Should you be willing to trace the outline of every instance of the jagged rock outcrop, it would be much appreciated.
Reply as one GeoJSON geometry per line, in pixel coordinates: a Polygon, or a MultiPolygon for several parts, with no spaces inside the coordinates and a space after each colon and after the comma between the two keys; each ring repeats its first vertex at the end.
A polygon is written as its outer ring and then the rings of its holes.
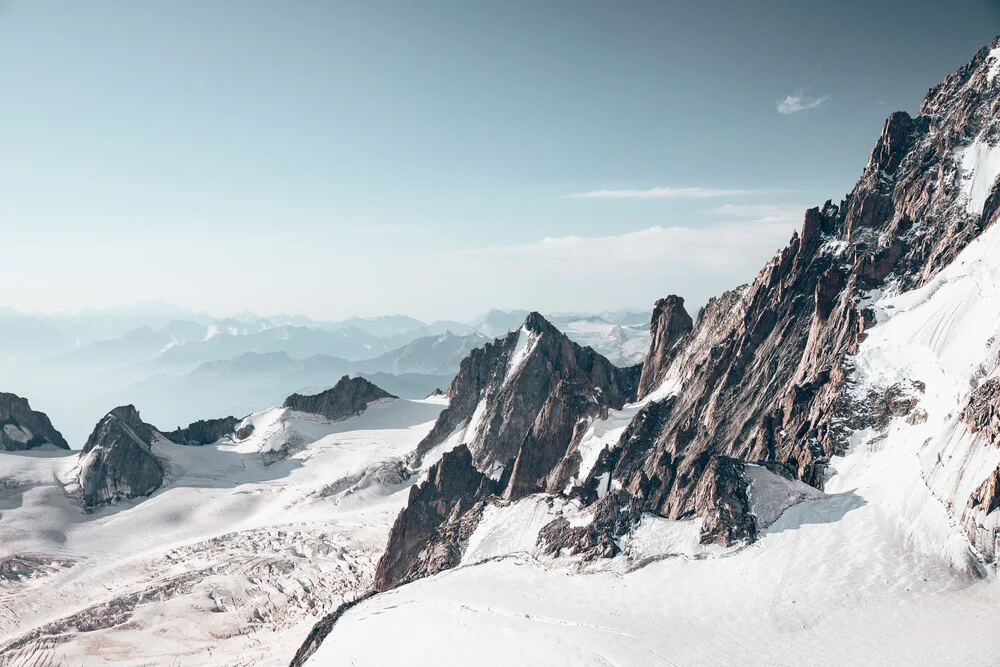
{"type": "Polygon", "coordinates": [[[0,393],[0,451],[16,451],[29,449],[47,444],[68,450],[70,447],[60,432],[54,428],[49,419],[44,413],[32,410],[27,399],[23,398],[11,393],[0,393]]]}
{"type": "Polygon", "coordinates": [[[656,302],[653,311],[650,330],[651,337],[650,344],[643,367],[637,395],[640,399],[648,395],[662,383],[681,340],[690,333],[693,327],[693,320],[684,308],[684,299],[674,294],[656,302]]]}
{"type": "Polygon", "coordinates": [[[224,418],[195,421],[187,427],[174,430],[163,434],[167,439],[177,444],[192,446],[201,446],[215,443],[225,437],[233,436],[236,428],[240,423],[240,419],[230,416],[224,418]]]}
{"type": "Polygon", "coordinates": [[[988,441],[996,446],[1000,446],[1000,377],[993,377],[988,379],[972,393],[961,415],[962,420],[972,433],[981,433],[988,441]]]}
{"type": "Polygon", "coordinates": [[[163,484],[164,467],[152,452],[152,444],[164,437],[152,426],[142,421],[134,406],[129,405],[116,408],[106,415],[97,425],[81,451],[79,481],[82,505],[89,509],[120,500],[149,495],[163,484]]]}
{"type": "Polygon", "coordinates": [[[233,436],[236,441],[241,441],[245,440],[253,435],[255,431],[255,426],[252,422],[248,422],[236,428],[233,436]]]}
{"type": "Polygon", "coordinates": [[[370,403],[382,399],[391,399],[396,398],[362,377],[351,378],[345,374],[334,387],[318,394],[308,396],[294,393],[285,400],[283,407],[294,410],[322,416],[332,421],[340,420],[364,412],[370,403]]]}
{"type": "Polygon", "coordinates": [[[579,556],[585,562],[601,558],[612,558],[620,553],[619,538],[630,530],[640,520],[642,509],[630,493],[619,490],[612,490],[605,493],[592,507],[593,520],[585,525],[575,527],[564,517],[558,517],[541,529],[538,538],[538,542],[541,552],[550,556],[567,555],[579,556]]]}
{"type": "MultiPolygon", "coordinates": [[[[561,516],[541,529],[538,546],[551,555],[573,553],[586,559],[616,555],[619,541],[645,512],[673,519],[699,519],[702,542],[733,546],[755,540],[758,528],[748,490],[761,469],[822,489],[831,457],[845,454],[852,433],[874,432],[870,453],[894,426],[923,424],[942,396],[970,395],[964,410],[934,416],[943,431],[906,451],[921,463],[917,487],[962,525],[979,557],[995,564],[1000,552],[1000,467],[994,469],[1000,436],[995,335],[984,348],[992,353],[959,382],[933,385],[934,377],[909,378],[907,360],[871,360],[863,343],[896,304],[885,299],[925,286],[998,219],[1000,207],[1000,44],[998,37],[968,64],[929,90],[915,117],[900,111],[887,118],[858,183],[842,201],[807,210],[800,229],[751,282],[710,301],[689,326],[676,299],[657,303],[651,343],[637,394],[646,398],[668,378],[671,382],[637,413],[617,442],[603,450],[585,479],[577,481],[568,492],[587,505],[594,521],[580,526],[561,516]]],[[[524,347],[523,329],[468,358],[450,392],[452,404],[422,447],[421,454],[450,437],[469,443],[472,453],[457,450],[462,464],[434,470],[435,482],[411,494],[411,504],[398,518],[380,567],[394,585],[459,563],[464,533],[481,516],[485,481],[512,448],[511,430],[523,431],[526,414],[509,410],[506,368],[524,347]],[[442,502],[436,489],[449,486],[454,473],[457,490],[442,502]],[[503,422],[508,416],[518,420],[513,428],[503,422]]],[[[560,460],[553,463],[552,441],[531,433],[565,435],[566,415],[577,409],[578,392],[553,369],[545,380],[541,368],[530,380],[547,384],[544,400],[523,384],[532,419],[512,467],[505,466],[497,485],[510,499],[535,490],[567,492],[552,482],[554,473],[573,464],[575,433],[560,460]],[[519,463],[531,471],[519,487],[519,463]]],[[[959,291],[947,311],[917,315],[920,354],[966,341],[945,331],[970,300],[959,291]]],[[[987,274],[974,276],[973,287],[993,296],[996,266],[971,261],[987,274]]],[[[946,281],[911,297],[932,301],[934,289],[952,287],[946,281]]],[[[874,352],[915,342],[903,337],[874,352]]],[[[920,514],[906,511],[898,518],[908,522],[920,514]]],[[[996,324],[992,312],[976,326],[996,324]]],[[[933,362],[945,367],[952,359],[943,355],[933,362]]],[[[909,432],[924,437],[925,428],[909,432]]]]}
{"type": "Polygon", "coordinates": [[[449,388],[450,405],[441,415],[431,432],[418,446],[418,458],[451,436],[459,437],[471,450],[475,466],[496,478],[504,471],[511,474],[506,496],[514,498],[536,490],[559,486],[576,472],[571,465],[564,466],[553,476],[555,466],[570,453],[581,432],[582,419],[607,415],[609,409],[618,409],[635,398],[641,367],[618,368],[592,349],[575,344],[538,313],[530,313],[521,328],[474,351],[462,362],[459,373],[449,388]]]}
{"type": "Polygon", "coordinates": [[[377,567],[374,585],[377,591],[388,590],[402,584],[455,566],[460,562],[463,548],[479,520],[485,499],[496,492],[499,485],[474,467],[470,450],[463,444],[445,455],[429,469],[427,481],[411,488],[407,506],[399,514],[391,531],[387,548],[377,567]]]}
{"type": "MultiPolygon", "coordinates": [[[[1000,468],[996,468],[972,494],[962,517],[963,526],[977,551],[986,561],[995,561],[1000,554],[1000,534],[997,530],[997,511],[1000,507],[1000,468]]],[[[981,384],[970,396],[960,418],[970,432],[979,436],[987,446],[1000,447],[1000,377],[991,377],[981,384]]]]}
{"type": "Polygon", "coordinates": [[[380,562],[376,582],[381,590],[458,564],[465,542],[477,524],[485,500],[494,494],[513,501],[535,492],[562,490],[579,471],[580,457],[575,449],[591,419],[607,417],[610,409],[619,409],[635,398],[641,367],[619,369],[593,350],[575,344],[537,313],[530,313],[521,328],[474,351],[462,362],[460,371],[449,389],[450,405],[441,414],[433,430],[417,448],[418,459],[450,437],[462,443],[431,469],[430,480],[411,493],[410,502],[395,521],[385,555],[380,562]]]}

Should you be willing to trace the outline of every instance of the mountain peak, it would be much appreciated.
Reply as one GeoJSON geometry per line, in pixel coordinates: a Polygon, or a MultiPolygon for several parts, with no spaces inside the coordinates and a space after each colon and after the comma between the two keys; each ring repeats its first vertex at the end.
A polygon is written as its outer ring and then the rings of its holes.
{"type": "Polygon", "coordinates": [[[156,428],[142,421],[136,408],[132,404],[114,408],[97,424],[81,451],[80,468],[78,479],[83,507],[90,509],[117,501],[151,494],[162,485],[164,477],[164,467],[152,450],[152,445],[162,436],[156,428]]]}
{"type": "Polygon", "coordinates": [[[283,402],[283,407],[296,411],[320,415],[332,421],[340,420],[364,412],[370,403],[383,399],[394,399],[395,397],[362,377],[352,378],[345,374],[332,388],[315,395],[292,394],[283,402]]]}
{"type": "Polygon", "coordinates": [[[529,331],[536,333],[550,333],[554,332],[562,335],[548,320],[537,311],[531,311],[526,317],[524,321],[524,327],[529,331]]]}

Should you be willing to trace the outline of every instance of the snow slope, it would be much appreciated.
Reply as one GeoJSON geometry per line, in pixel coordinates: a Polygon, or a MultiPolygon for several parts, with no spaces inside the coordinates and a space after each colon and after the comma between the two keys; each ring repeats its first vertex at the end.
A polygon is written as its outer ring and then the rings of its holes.
{"type": "Polygon", "coordinates": [[[686,554],[676,548],[693,537],[696,540],[698,527],[661,519],[644,535],[646,561],[634,562],[627,554],[583,573],[553,562],[544,565],[523,555],[459,568],[376,597],[346,613],[309,665],[396,665],[402,647],[425,645],[428,637],[441,637],[432,651],[406,651],[407,665],[848,665],[849,664],[995,664],[1000,638],[993,632],[1000,589],[949,563],[913,550],[889,509],[879,503],[873,486],[816,498],[789,507],[756,544],[736,552],[686,554]],[[658,539],[661,550],[681,555],[630,569],[647,561],[658,539]]]}
{"type": "Polygon", "coordinates": [[[255,435],[236,445],[225,440],[214,446],[185,447],[159,441],[153,451],[166,462],[168,482],[151,496],[86,515],[66,492],[77,455],[50,451],[0,453],[0,664],[84,664],[285,665],[317,619],[369,586],[389,528],[418,475],[410,476],[402,461],[431,427],[446,402],[435,399],[420,401],[394,400],[373,403],[364,414],[336,423],[278,409],[254,415],[255,435]],[[268,465],[262,454],[292,440],[298,443],[291,456],[268,465]],[[4,563],[22,566],[24,577],[7,577],[4,563]]]}
{"type": "MultiPolygon", "coordinates": [[[[895,387],[911,392],[917,403],[908,413],[889,418],[887,425],[853,431],[848,453],[831,461],[824,493],[781,478],[760,467],[748,466],[750,503],[763,533],[754,545],[733,551],[698,546],[698,521],[673,521],[647,516],[622,541],[623,554],[613,560],[584,566],[570,559],[546,559],[530,548],[532,536],[561,509],[531,497],[511,506],[489,508],[472,538],[462,567],[373,598],[347,612],[309,664],[392,664],[400,649],[449,630],[432,652],[408,652],[408,665],[466,664],[625,665],[747,664],[752,665],[942,664],[995,665],[1000,645],[994,622],[1000,594],[995,571],[985,565],[961,527],[969,496],[1000,464],[1000,450],[959,420],[971,393],[998,372],[1000,320],[1000,226],[988,229],[923,288],[900,294],[891,289],[867,297],[877,321],[851,360],[851,396],[860,409],[895,387]],[[392,644],[376,639],[392,633],[392,644]]],[[[586,463],[614,439],[637,405],[592,424],[580,451],[586,463]]],[[[966,183],[970,208],[981,208],[980,174],[991,183],[996,170],[991,148],[975,148],[974,171],[966,183]]],[[[663,398],[678,389],[678,378],[667,378],[654,396],[663,398]]],[[[988,529],[1000,523],[996,517],[979,517],[988,529]]]]}
{"type": "Polygon", "coordinates": [[[943,553],[958,565],[969,560],[968,539],[954,528],[971,494],[1000,464],[1000,449],[969,433],[959,417],[973,390],[996,371],[998,347],[996,336],[1000,329],[1000,227],[993,226],[981,234],[947,267],[924,287],[903,294],[882,296],[872,304],[879,324],[871,330],[854,361],[854,398],[863,403],[872,392],[881,392],[894,385],[921,382],[926,389],[917,392],[917,408],[927,415],[925,422],[912,424],[907,419],[895,418],[885,433],[855,433],[856,444],[837,470],[850,475],[851,481],[830,480],[833,488],[879,475],[895,482],[886,486],[882,500],[895,508],[900,524],[906,526],[914,543],[930,551],[943,553]]]}

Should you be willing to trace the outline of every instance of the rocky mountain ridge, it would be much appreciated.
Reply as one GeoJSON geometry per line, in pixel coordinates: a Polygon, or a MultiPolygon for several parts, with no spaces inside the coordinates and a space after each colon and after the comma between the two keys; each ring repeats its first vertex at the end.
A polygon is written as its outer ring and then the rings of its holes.
{"type": "MultiPolygon", "coordinates": [[[[670,519],[699,518],[702,542],[732,545],[755,540],[757,527],[748,492],[747,464],[761,465],[782,476],[823,489],[829,460],[848,451],[850,435],[860,429],[885,430],[894,418],[921,424],[921,378],[875,386],[855,376],[855,356],[880,317],[872,302],[926,285],[995,221],[1000,202],[997,188],[1000,120],[1000,38],[967,65],[930,90],[915,118],[901,111],[890,115],[855,188],[840,202],[807,210],[802,226],[751,283],[714,298],[692,320],[676,295],[657,302],[652,319],[650,347],[636,388],[643,405],[619,439],[605,447],[583,480],[561,472],[573,468],[573,447],[551,446],[552,438],[517,437],[528,430],[539,433],[566,432],[569,400],[539,411],[532,408],[536,386],[566,386],[553,366],[540,366],[509,394],[502,369],[533,343],[511,335],[470,354],[449,392],[452,403],[418,451],[419,456],[444,442],[468,444],[470,465],[446,464],[416,492],[393,528],[377,582],[383,590],[454,563],[483,503],[492,495],[514,500],[532,492],[568,493],[591,505],[598,516],[614,503],[635,521],[644,512],[670,519]],[[516,442],[518,462],[531,462],[527,485],[512,480],[523,466],[508,463],[516,442]],[[443,489],[467,489],[456,495],[443,489]]],[[[995,474],[971,495],[965,520],[972,539],[994,553],[996,538],[982,518],[1000,505],[995,474]]],[[[594,553],[595,544],[611,544],[624,526],[613,521],[580,535],[555,525],[543,533],[571,553],[594,553]]],[[[995,432],[988,383],[965,415],[986,437],[995,432]]],[[[603,407],[620,409],[628,392],[620,392],[603,407]]],[[[598,549],[599,555],[614,555],[615,547],[598,549]]]]}
{"type": "Polygon", "coordinates": [[[641,368],[620,369],[591,349],[576,345],[538,313],[529,313],[522,327],[469,354],[447,392],[450,402],[427,437],[417,446],[416,463],[440,447],[448,449],[431,471],[429,480],[411,492],[410,504],[395,523],[385,557],[379,566],[375,584],[382,590],[454,565],[461,554],[461,545],[478,521],[476,513],[490,495],[513,501],[539,491],[559,492],[579,474],[582,458],[578,449],[591,420],[603,418],[635,399],[641,368]],[[461,443],[455,449],[448,443],[461,443]]]}
{"type": "Polygon", "coordinates": [[[293,394],[286,399],[282,407],[297,411],[320,415],[332,421],[336,421],[364,412],[370,403],[379,400],[397,398],[361,377],[352,378],[345,374],[334,387],[315,395],[308,396],[293,394]]]}
{"type": "Polygon", "coordinates": [[[117,407],[107,414],[97,425],[81,451],[78,476],[82,506],[91,509],[120,500],[148,495],[160,487],[164,478],[164,469],[159,459],[153,454],[152,445],[164,436],[152,426],[142,421],[134,405],[117,407]]]}

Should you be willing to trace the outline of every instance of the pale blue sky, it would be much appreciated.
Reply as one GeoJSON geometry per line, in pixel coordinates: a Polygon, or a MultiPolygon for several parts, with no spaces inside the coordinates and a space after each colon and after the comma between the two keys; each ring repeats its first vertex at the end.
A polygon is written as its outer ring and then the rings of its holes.
{"type": "Polygon", "coordinates": [[[796,227],[802,207],[841,196],[853,185],[888,112],[915,109],[927,88],[968,60],[1000,26],[998,2],[769,2],[272,2],[9,0],[0,4],[0,215],[4,242],[1,302],[23,309],[48,310],[112,305],[160,297],[219,314],[241,310],[300,312],[323,318],[405,311],[417,317],[466,317],[492,306],[566,310],[640,306],[673,291],[695,303],[748,279],[796,227]],[[604,190],[620,196],[572,197],[604,190]]]}

